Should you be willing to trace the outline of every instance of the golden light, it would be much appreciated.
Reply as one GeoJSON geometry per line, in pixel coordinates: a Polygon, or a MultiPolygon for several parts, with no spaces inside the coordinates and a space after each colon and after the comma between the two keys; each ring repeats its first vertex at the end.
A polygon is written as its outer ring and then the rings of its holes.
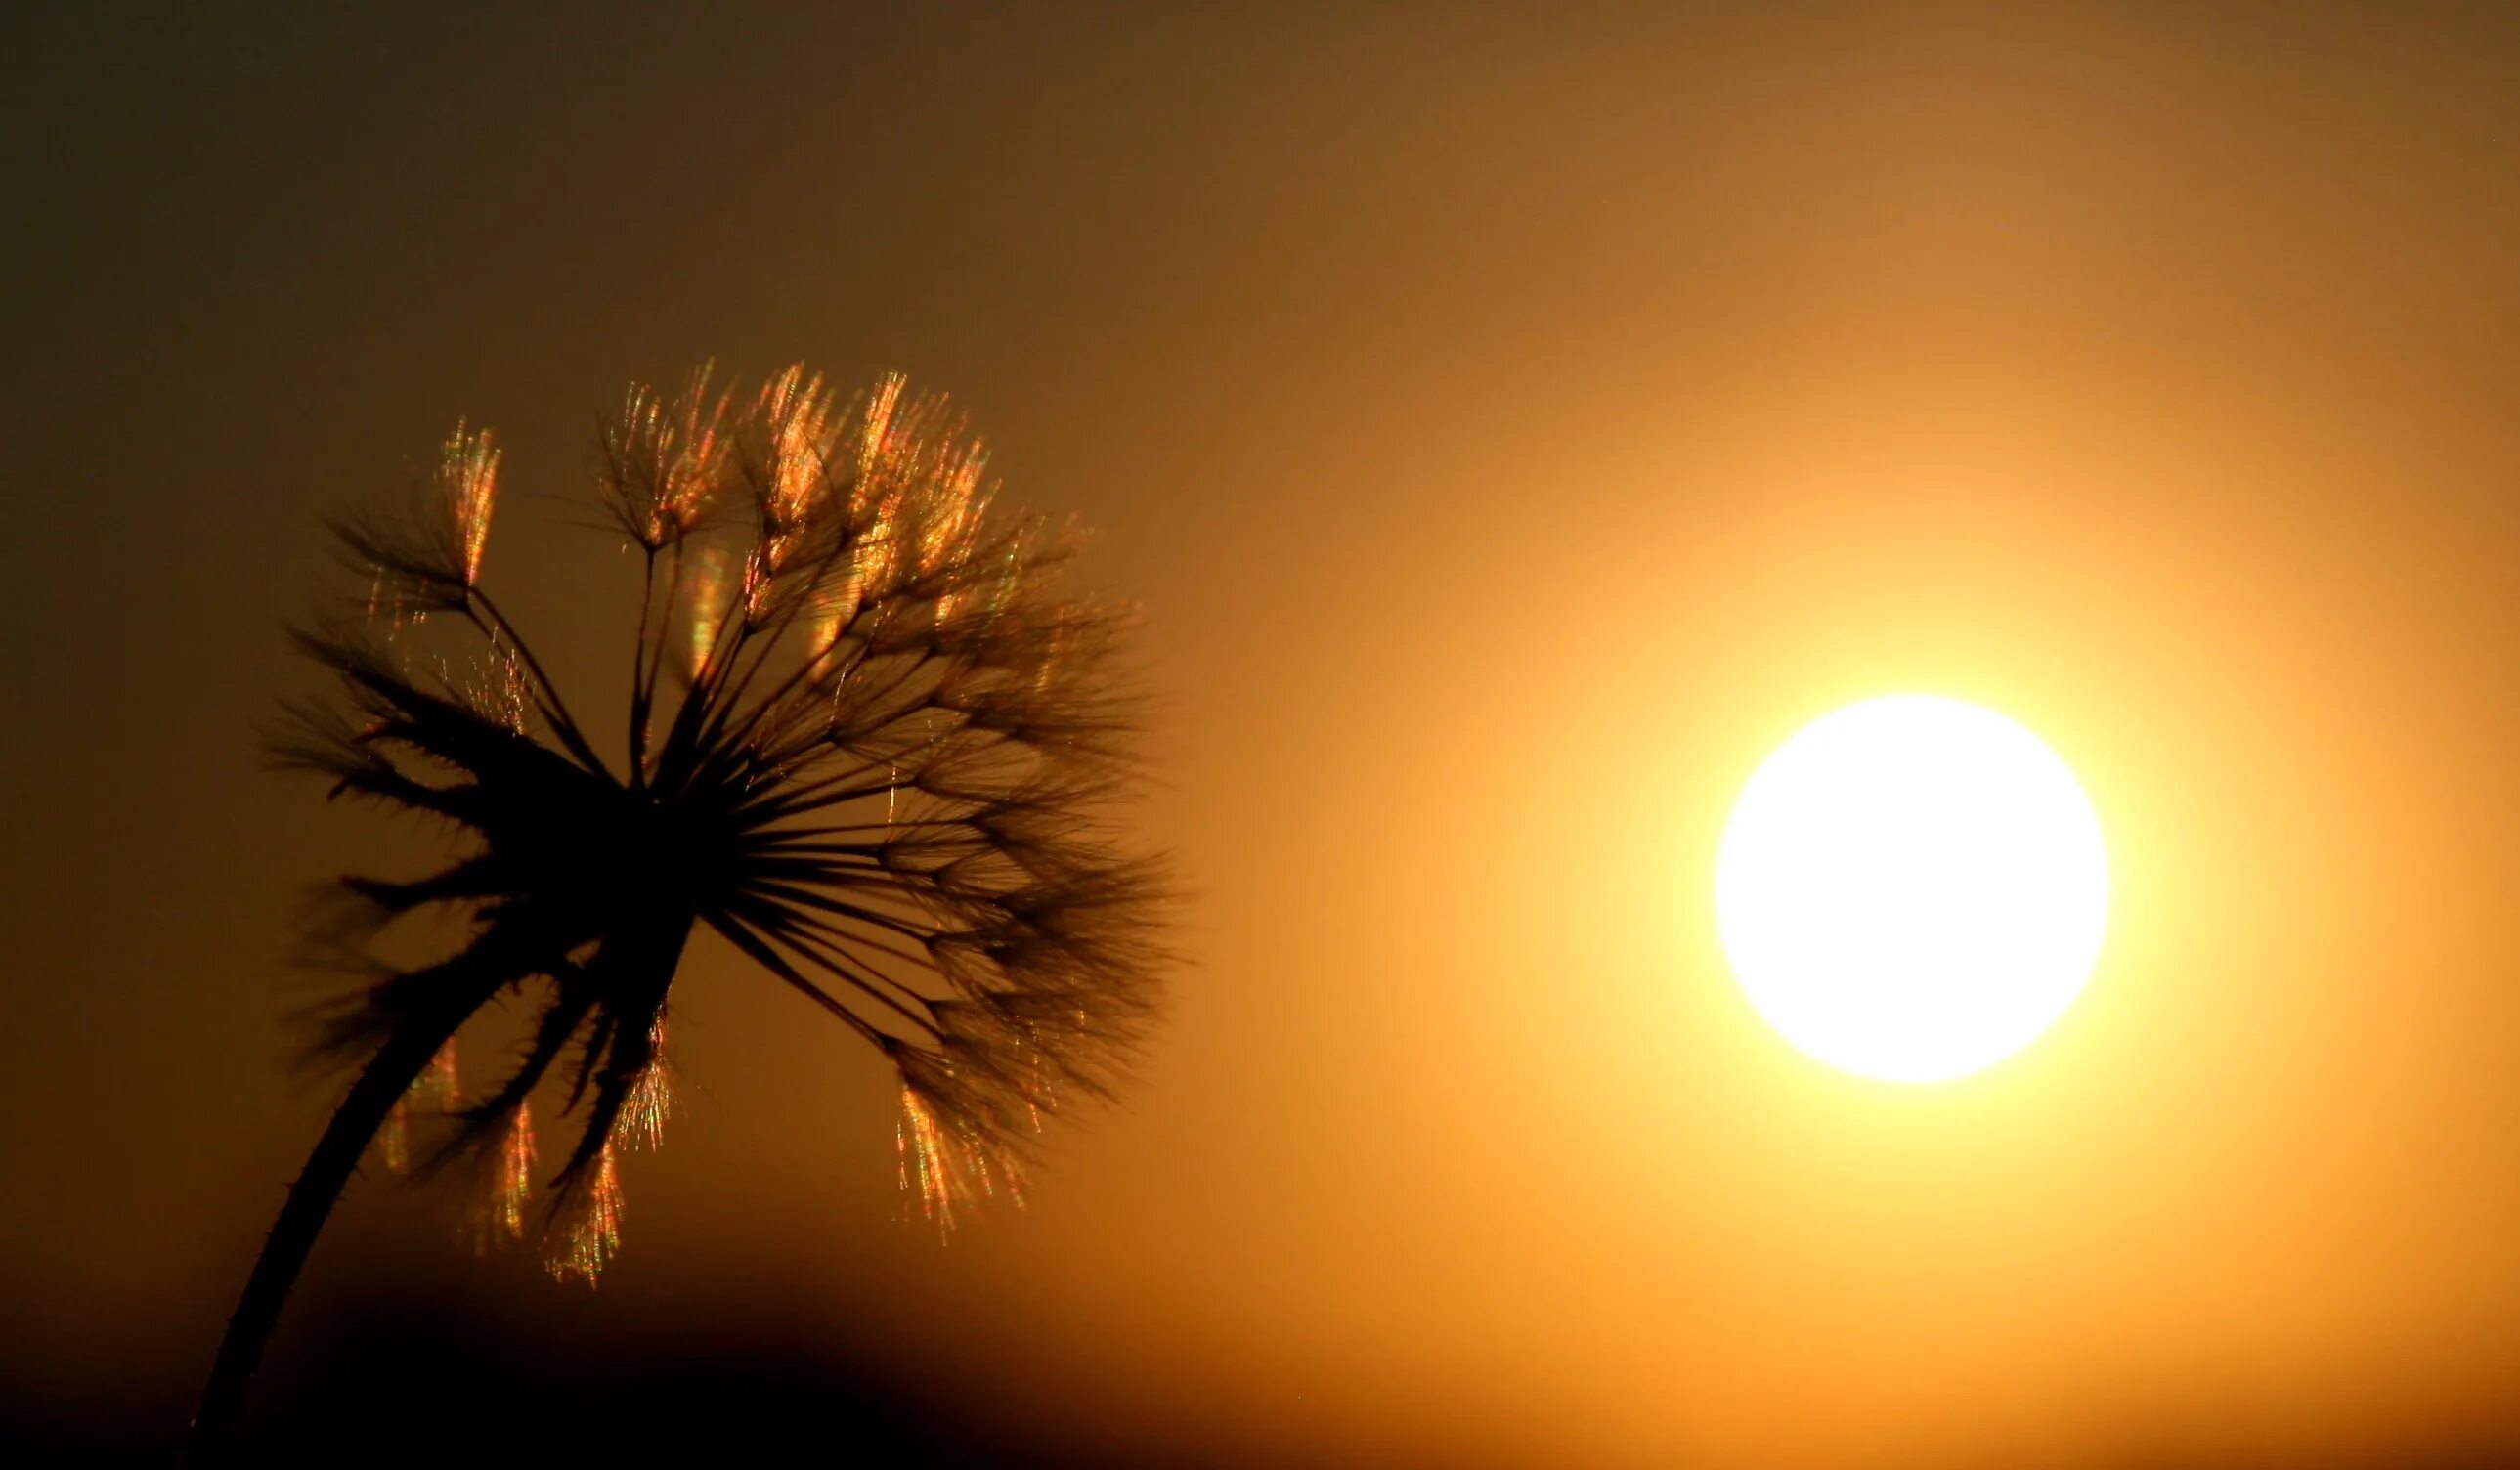
{"type": "Polygon", "coordinates": [[[1941,1082],[1977,1072],[2019,1051],[2064,1014],[2081,992],[2098,954],[2106,921],[2108,874],[2099,824],[2071,771],[2032,733],[1999,713],[1952,698],[1902,693],[1840,708],[1801,730],[1760,766],[1742,792],[1725,832],[1717,875],[1718,919],[1726,953],[1755,1006],[1794,1047],[1828,1064],[1866,1076],[1904,1083],[1941,1082]]]}

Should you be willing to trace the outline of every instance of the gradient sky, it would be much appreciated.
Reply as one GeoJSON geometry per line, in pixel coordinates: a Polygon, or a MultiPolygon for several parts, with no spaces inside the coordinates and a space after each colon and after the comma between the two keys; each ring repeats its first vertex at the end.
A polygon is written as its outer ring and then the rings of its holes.
{"type": "Polygon", "coordinates": [[[447,1202],[392,1182],[354,1187],[281,1331],[266,1402],[295,1415],[417,1339],[520,1397],[614,1370],[686,1406],[771,1395],[1046,1455],[1497,1465],[2113,1463],[2321,1453],[2349,1463],[2520,1442],[2520,20],[2491,7],[1444,7],[661,9],[53,7],[0,20],[0,394],[7,955],[0,987],[0,1371],[12,1432],[96,1448],[167,1443],[327,1096],[287,1073],[291,914],[302,885],[408,841],[255,764],[253,722],[310,682],[278,631],[328,583],[317,516],[391,490],[461,415],[510,446],[486,573],[567,666],[617,646],[633,585],[564,505],[620,384],[711,358],[754,379],[801,357],[850,381],[895,368],[956,396],[993,442],[1008,496],[1100,527],[1095,574],[1145,603],[1162,787],[1144,819],[1191,882],[1175,1011],[1128,1106],[1058,1138],[1032,1207],[936,1238],[896,1221],[889,1087],[874,1056],[721,948],[697,948],[675,993],[689,1104],[665,1151],[631,1164],[625,1254],[593,1297],[450,1240],[447,1202]],[[1836,704],[1900,689],[1976,698],[2036,729],[2083,777],[2112,847],[2114,926],[2086,1001],[2029,1053],[1965,1083],[1912,1091],[1829,1073],[1769,1033],[1731,982],[1712,929],[1713,852],[1732,797],[1768,749],[1836,704]]]}

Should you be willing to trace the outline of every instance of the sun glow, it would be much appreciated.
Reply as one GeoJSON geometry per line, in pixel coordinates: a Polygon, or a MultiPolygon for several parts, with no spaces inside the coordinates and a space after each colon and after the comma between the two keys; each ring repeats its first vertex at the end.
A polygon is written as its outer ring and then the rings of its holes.
{"type": "Polygon", "coordinates": [[[1905,1084],[1945,1081],[1977,1072],[2021,1050],[2066,1011],[2084,987],[2101,945],[2107,911],[2108,866],[2097,820],[2070,770],[2029,731],[1994,711],[1945,697],[1910,694],[1871,699],[1830,713],[1796,734],[1759,768],[1739,797],[1725,834],[1717,874],[1718,919],[1727,955],[1755,1006],[1794,1047],[1831,1066],[1905,1084]]]}

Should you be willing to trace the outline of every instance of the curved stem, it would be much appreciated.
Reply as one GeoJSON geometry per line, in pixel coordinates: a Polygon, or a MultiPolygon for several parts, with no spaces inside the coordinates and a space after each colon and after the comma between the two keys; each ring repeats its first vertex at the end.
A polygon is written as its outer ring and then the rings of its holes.
{"type": "Polygon", "coordinates": [[[289,1193],[229,1323],[192,1427],[187,1458],[194,1465],[221,1464],[228,1457],[253,1375],[285,1303],[321,1229],[376,1132],[418,1076],[477,1003],[469,985],[463,995],[445,997],[399,1027],[378,1050],[334,1115],[289,1193]]]}

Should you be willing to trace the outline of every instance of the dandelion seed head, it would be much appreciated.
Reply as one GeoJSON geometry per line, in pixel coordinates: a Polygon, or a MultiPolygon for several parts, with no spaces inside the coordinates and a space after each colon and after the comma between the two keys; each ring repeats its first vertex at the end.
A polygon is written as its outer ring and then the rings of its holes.
{"type": "MultiPolygon", "coordinates": [[[[329,1055],[365,1052],[426,1020],[514,995],[541,1007],[521,1059],[442,1132],[493,1176],[474,1220],[476,1244],[524,1238],[536,1215],[554,1273],[592,1281],[619,1248],[622,1156],[657,1144],[675,1103],[662,1019],[685,938],[702,924],[894,1064],[902,1086],[895,1150],[905,1210],[946,1230],[981,1200],[1023,1201],[1023,1168],[1049,1119],[1113,1093],[1159,1001],[1161,867],[1134,854],[1109,813],[1130,796],[1136,706],[1114,655],[1127,615],[1068,588],[1075,539],[999,504],[986,450],[941,395],[912,393],[896,374],[850,401],[799,365],[738,398],[703,368],[671,392],[634,384],[602,430],[596,491],[644,580],[628,717],[580,721],[478,579],[499,454],[488,433],[459,425],[434,474],[454,511],[417,523],[350,517],[336,528],[365,586],[367,618],[301,632],[298,645],[340,680],[334,704],[293,710],[273,751],[361,799],[425,814],[458,833],[463,851],[419,879],[349,878],[343,896],[372,917],[360,942],[399,915],[429,909],[470,921],[472,943],[441,965],[371,972],[321,1033],[329,1055]],[[532,1097],[540,1088],[577,1128],[537,1216],[532,1097]],[[627,731],[626,764],[596,742],[627,731]]],[[[377,1146],[395,1168],[411,1164],[417,1120],[456,1109],[452,1047],[395,1106],[377,1146]]]]}

